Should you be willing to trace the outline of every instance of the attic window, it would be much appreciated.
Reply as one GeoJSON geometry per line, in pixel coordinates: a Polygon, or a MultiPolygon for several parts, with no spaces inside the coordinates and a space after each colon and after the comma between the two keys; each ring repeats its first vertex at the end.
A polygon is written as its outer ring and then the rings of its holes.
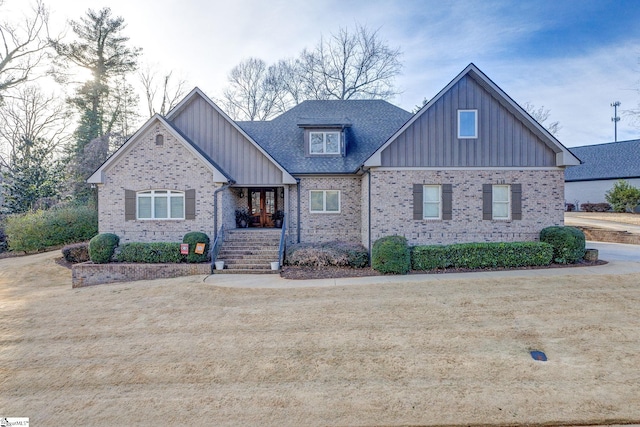
{"type": "Polygon", "coordinates": [[[324,154],[340,154],[340,132],[335,131],[325,132],[313,131],[309,133],[309,152],[311,155],[324,154]]]}
{"type": "Polygon", "coordinates": [[[475,139],[478,137],[478,133],[477,110],[458,110],[458,139],[475,139]]]}
{"type": "Polygon", "coordinates": [[[163,146],[164,142],[164,135],[162,134],[157,134],[155,138],[155,142],[156,146],[163,146]]]}

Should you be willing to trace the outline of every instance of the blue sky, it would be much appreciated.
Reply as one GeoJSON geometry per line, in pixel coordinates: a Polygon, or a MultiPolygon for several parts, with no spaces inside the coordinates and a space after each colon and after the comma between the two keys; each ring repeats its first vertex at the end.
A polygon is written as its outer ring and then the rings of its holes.
{"type": "MultiPolygon", "coordinates": [[[[473,62],[518,103],[530,102],[551,110],[551,120],[562,123],[558,139],[568,147],[614,141],[611,101],[622,101],[621,110],[637,109],[640,102],[640,1],[539,0],[531,1],[482,0],[440,1],[324,0],[271,0],[134,0],[44,0],[51,10],[53,29],[61,29],[67,19],[78,19],[88,8],[99,9],[108,3],[114,14],[124,17],[131,44],[144,49],[143,61],[165,70],[175,70],[188,80],[191,86],[198,86],[213,98],[221,96],[229,70],[242,60],[254,56],[269,62],[297,55],[303,48],[313,46],[322,35],[359,23],[375,29],[392,46],[402,49],[404,68],[396,83],[402,93],[392,102],[408,110],[436,94],[469,63],[473,62]]],[[[640,138],[640,128],[633,126],[632,119],[623,114],[618,126],[618,140],[640,138]]],[[[27,7],[27,0],[5,0],[5,6],[16,10],[27,7]]]]}

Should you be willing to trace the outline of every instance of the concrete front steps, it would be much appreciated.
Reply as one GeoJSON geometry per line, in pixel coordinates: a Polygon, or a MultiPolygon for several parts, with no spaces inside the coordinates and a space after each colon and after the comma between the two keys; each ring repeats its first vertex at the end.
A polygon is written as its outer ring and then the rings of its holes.
{"type": "Polygon", "coordinates": [[[226,231],[222,245],[217,257],[215,261],[224,261],[224,270],[213,270],[214,274],[264,274],[279,273],[279,270],[271,270],[271,262],[278,261],[279,255],[279,248],[281,229],[271,229],[248,228],[244,229],[234,229],[226,231]]]}

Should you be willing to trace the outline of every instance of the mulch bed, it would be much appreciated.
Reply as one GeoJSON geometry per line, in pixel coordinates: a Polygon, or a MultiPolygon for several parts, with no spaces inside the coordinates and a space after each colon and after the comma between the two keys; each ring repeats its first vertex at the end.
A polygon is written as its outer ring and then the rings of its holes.
{"type": "MultiPolygon", "coordinates": [[[[286,279],[297,280],[303,280],[333,278],[363,277],[372,276],[379,276],[383,275],[370,267],[362,268],[336,267],[335,266],[317,267],[306,267],[284,266],[281,271],[280,276],[286,279]]],[[[607,264],[607,261],[599,260],[592,262],[584,261],[574,264],[553,264],[546,266],[536,266],[513,268],[491,268],[477,269],[451,268],[419,271],[413,270],[408,274],[440,274],[491,271],[528,270],[537,269],[562,268],[588,267],[607,264]]]]}

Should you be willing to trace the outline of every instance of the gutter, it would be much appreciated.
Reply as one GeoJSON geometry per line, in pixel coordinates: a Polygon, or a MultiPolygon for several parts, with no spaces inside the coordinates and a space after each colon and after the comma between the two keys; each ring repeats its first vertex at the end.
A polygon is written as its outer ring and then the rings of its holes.
{"type": "Polygon", "coordinates": [[[301,239],[300,240],[301,230],[301,226],[300,222],[301,218],[301,200],[300,198],[301,194],[300,179],[296,177],[297,193],[297,243],[300,243],[301,239]]]}

